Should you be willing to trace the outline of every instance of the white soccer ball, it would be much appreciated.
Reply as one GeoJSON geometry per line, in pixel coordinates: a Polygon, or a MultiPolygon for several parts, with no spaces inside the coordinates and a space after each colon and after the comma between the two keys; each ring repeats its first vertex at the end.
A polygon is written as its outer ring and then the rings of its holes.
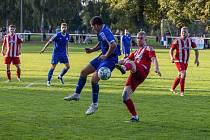
{"type": "Polygon", "coordinates": [[[108,80],[111,76],[111,72],[109,68],[105,67],[101,67],[98,71],[98,77],[102,80],[108,80]]]}

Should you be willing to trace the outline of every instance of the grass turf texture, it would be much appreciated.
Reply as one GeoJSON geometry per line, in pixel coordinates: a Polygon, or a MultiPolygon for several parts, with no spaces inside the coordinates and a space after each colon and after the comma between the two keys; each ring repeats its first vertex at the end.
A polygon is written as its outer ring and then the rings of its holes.
{"type": "MultiPolygon", "coordinates": [[[[66,139],[107,140],[112,139],[117,140],[138,139],[168,139],[172,140],[183,139],[210,139],[210,114],[209,110],[210,102],[210,90],[209,86],[210,80],[210,71],[209,56],[210,50],[204,50],[200,51],[200,66],[196,67],[193,63],[194,59],[194,53],[192,50],[186,81],[186,93],[184,97],[171,95],[169,91],[171,85],[177,73],[175,65],[170,63],[169,57],[167,49],[156,49],[157,56],[162,74],[161,78],[154,74],[152,66],[150,74],[145,82],[137,89],[132,97],[141,119],[139,123],[126,123],[130,118],[129,114],[122,102],[121,95],[124,83],[128,74],[122,76],[119,71],[114,70],[111,79],[107,81],[100,81],[99,109],[94,115],[86,116],[85,112],[91,102],[91,95],[90,78],[89,76],[85,87],[82,92],[81,98],[79,102],[68,102],[63,100],[63,97],[74,92],[80,70],[93,58],[97,55],[97,53],[89,54],[85,54],[83,50],[84,46],[78,46],[70,44],[70,53],[71,68],[64,78],[65,85],[61,85],[57,77],[63,66],[58,64],[54,73],[51,87],[46,87],[47,74],[50,67],[51,55],[52,46],[43,54],[39,54],[43,44],[24,44],[21,58],[22,78],[22,82],[17,82],[15,75],[15,69],[12,65],[12,83],[5,83],[5,66],[1,63],[0,72],[1,76],[0,83],[0,139],[66,139]]],[[[1,56],[0,61],[3,61],[1,56]]]]}

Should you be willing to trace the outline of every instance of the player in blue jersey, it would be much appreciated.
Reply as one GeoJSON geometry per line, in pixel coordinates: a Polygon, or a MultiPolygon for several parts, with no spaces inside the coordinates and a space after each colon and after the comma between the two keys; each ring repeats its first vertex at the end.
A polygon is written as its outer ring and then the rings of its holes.
{"type": "Polygon", "coordinates": [[[61,82],[61,84],[64,84],[63,76],[64,76],[67,71],[68,71],[70,67],[68,57],[68,44],[70,37],[70,36],[67,32],[67,24],[65,23],[61,23],[61,31],[59,32],[55,35],[47,42],[43,48],[40,53],[43,53],[51,42],[55,43],[54,44],[54,48],[53,50],[51,63],[52,65],[48,73],[47,87],[51,85],[51,79],[53,75],[54,70],[58,62],[65,64],[65,66],[59,75],[58,78],[61,82]]]}
{"type": "Polygon", "coordinates": [[[122,38],[122,48],[124,56],[124,58],[127,58],[129,56],[131,47],[132,39],[130,34],[126,29],[125,32],[122,38]]]}
{"type": "Polygon", "coordinates": [[[98,108],[98,103],[99,85],[98,83],[100,79],[99,78],[97,72],[101,67],[108,67],[111,71],[115,68],[115,64],[118,62],[118,58],[116,46],[116,42],[114,36],[109,28],[104,24],[103,25],[103,20],[101,17],[97,16],[92,18],[90,22],[92,29],[96,31],[97,32],[98,42],[93,48],[85,48],[86,53],[91,53],[96,51],[101,50],[101,54],[95,58],[85,67],[81,70],[80,75],[76,89],[74,93],[73,94],[66,97],[63,99],[69,101],[74,100],[78,101],[80,97],[80,94],[86,82],[87,78],[88,75],[93,73],[91,81],[92,89],[92,103],[89,107],[86,112],[86,115],[90,115],[94,113],[98,108]]]}

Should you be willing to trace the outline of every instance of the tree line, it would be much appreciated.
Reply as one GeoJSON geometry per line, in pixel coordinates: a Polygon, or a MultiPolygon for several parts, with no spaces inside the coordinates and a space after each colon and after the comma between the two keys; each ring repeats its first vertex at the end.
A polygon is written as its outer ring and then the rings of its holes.
{"type": "MultiPolygon", "coordinates": [[[[203,28],[202,31],[207,33],[210,28],[210,0],[22,0],[23,4],[23,29],[31,30],[33,32],[40,32],[42,25],[46,31],[50,25],[55,29],[59,24],[61,20],[65,20],[69,26],[69,30],[73,32],[73,31],[77,30],[81,31],[90,32],[89,20],[95,15],[99,15],[103,17],[105,23],[109,25],[113,30],[120,29],[127,29],[131,32],[135,32],[141,29],[145,30],[153,34],[160,33],[160,27],[162,22],[167,20],[167,26],[172,29],[178,29],[182,26],[187,26],[191,28],[195,31],[196,25],[201,24],[203,28]]],[[[0,26],[2,27],[12,23],[16,25],[18,30],[20,30],[20,14],[21,0],[1,0],[0,7],[0,16],[1,14],[0,26]]],[[[199,31],[200,29],[198,26],[197,28],[199,31]]]]}

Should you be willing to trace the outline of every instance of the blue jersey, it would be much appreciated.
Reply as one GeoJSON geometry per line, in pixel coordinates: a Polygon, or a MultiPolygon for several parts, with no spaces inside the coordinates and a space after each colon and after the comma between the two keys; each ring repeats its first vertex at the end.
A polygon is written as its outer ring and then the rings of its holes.
{"type": "Polygon", "coordinates": [[[70,39],[70,35],[67,33],[64,35],[63,36],[61,32],[59,32],[51,38],[51,41],[55,42],[54,43],[53,55],[65,55],[67,54],[66,50],[67,48],[67,44],[70,39]]]}
{"type": "Polygon", "coordinates": [[[127,48],[131,49],[130,48],[131,42],[131,38],[130,34],[126,35],[123,35],[122,40],[122,47],[127,48]]]}
{"type": "MultiPolygon", "coordinates": [[[[100,47],[103,55],[105,55],[107,52],[109,48],[109,44],[113,43],[114,41],[116,45],[116,42],[114,36],[111,31],[107,26],[103,25],[102,29],[97,35],[100,47]]],[[[107,59],[112,61],[116,61],[117,63],[118,59],[117,49],[115,49],[115,50],[107,59]]]]}

